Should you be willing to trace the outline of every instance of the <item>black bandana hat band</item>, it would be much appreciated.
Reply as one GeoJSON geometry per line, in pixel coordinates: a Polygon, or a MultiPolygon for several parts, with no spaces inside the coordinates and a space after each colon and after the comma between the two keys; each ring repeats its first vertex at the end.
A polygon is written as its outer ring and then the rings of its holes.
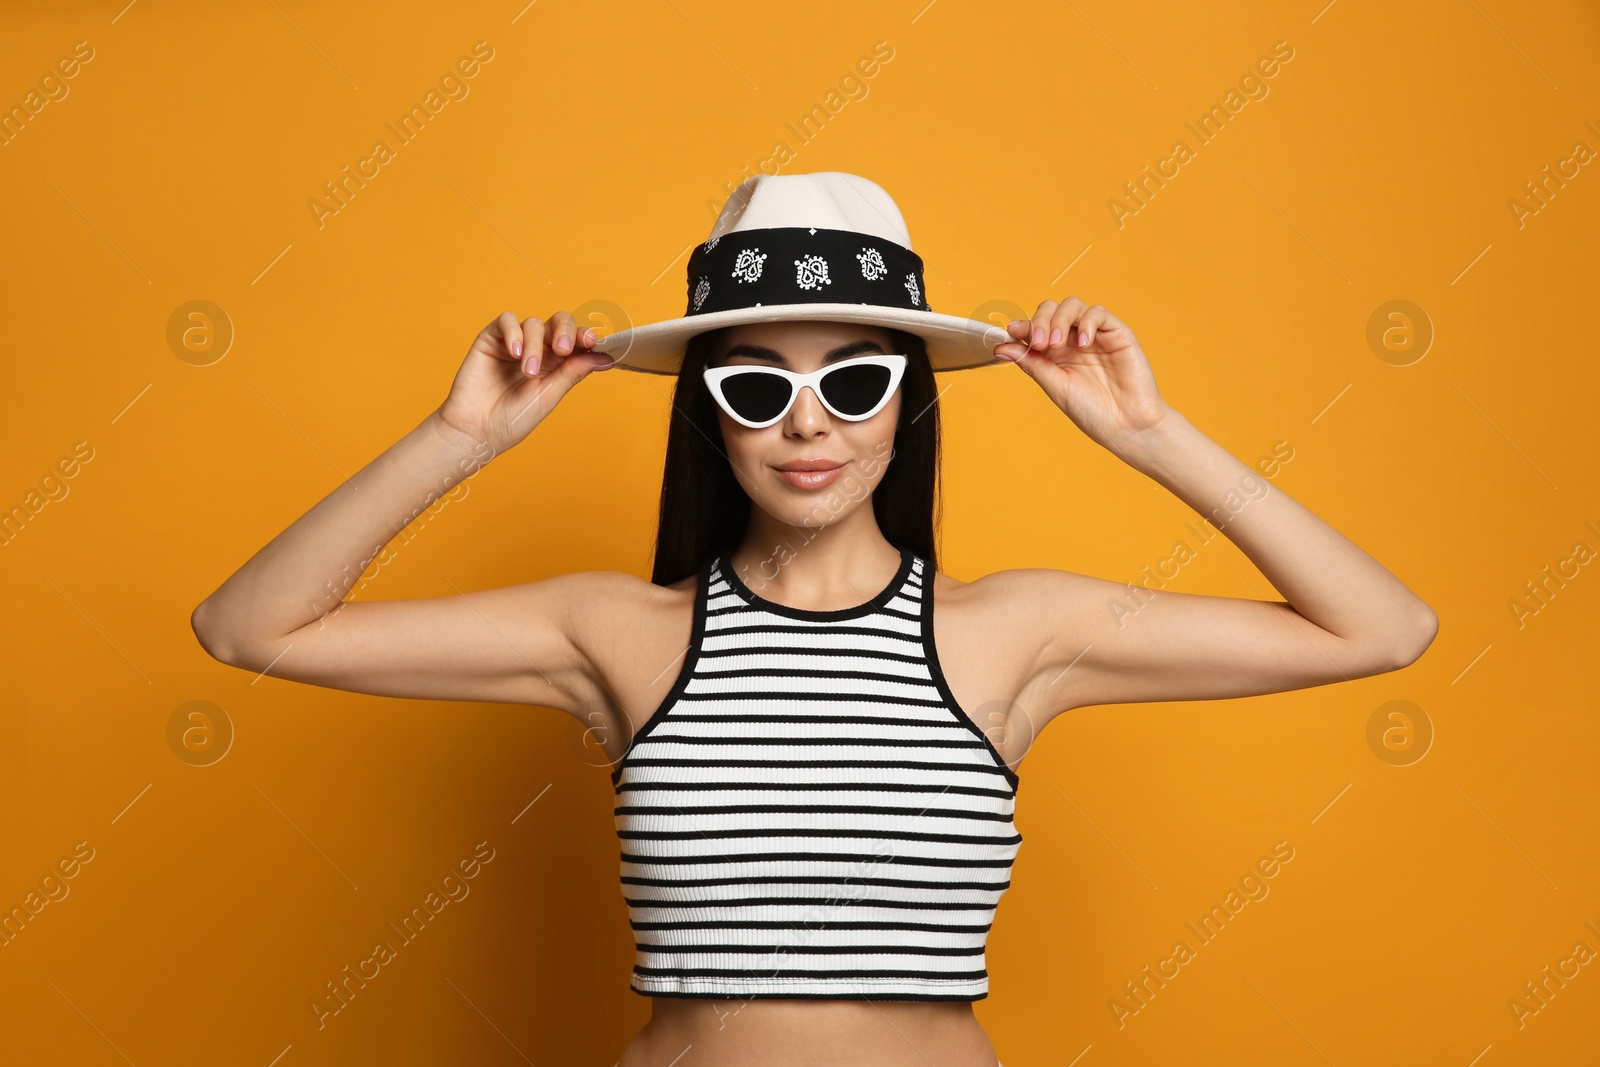
{"type": "Polygon", "coordinates": [[[932,312],[924,294],[922,257],[903,246],[868,234],[815,227],[781,227],[734,231],[699,244],[689,258],[687,317],[740,308],[779,304],[824,303],[856,303],[932,312]]]}

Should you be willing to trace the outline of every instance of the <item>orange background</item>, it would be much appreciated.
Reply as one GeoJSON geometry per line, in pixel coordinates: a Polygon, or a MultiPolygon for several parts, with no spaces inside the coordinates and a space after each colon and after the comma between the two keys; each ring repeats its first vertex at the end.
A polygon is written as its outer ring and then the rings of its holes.
{"type": "MultiPolygon", "coordinates": [[[[16,907],[82,841],[94,856],[0,953],[7,1060],[90,1064],[613,1063],[650,1008],[626,987],[632,959],[606,773],[585,756],[573,721],[545,709],[363,697],[254,675],[208,659],[189,629],[189,612],[252,553],[438,406],[470,341],[496,313],[612,308],[599,327],[681,315],[684,260],[732,185],[789,144],[784,173],[845,169],[879,181],[904,209],[935,309],[1025,308],[1076,293],[1133,326],[1170,404],[1246,463],[1290,448],[1272,482],[1373,554],[1438,611],[1442,629],[1423,659],[1401,673],[1244,700],[1084,708],[1051,724],[1020,769],[1022,852],[988,947],[992,996],[975,1007],[1008,1067],[1172,1063],[1543,1065],[1591,1063],[1600,1045],[1600,958],[1519,1022],[1507,1003],[1583,943],[1600,952],[1595,636],[1600,574],[1568,557],[1600,550],[1594,397],[1600,164],[1561,161],[1600,149],[1599,14],[1587,4],[1217,5],[732,3],[465,6],[103,3],[7,5],[0,104],[22,105],[81,40],[94,54],[0,149],[7,211],[5,509],[56,493],[0,550],[6,605],[0,902],[16,907]],[[482,841],[495,850],[470,887],[320,1031],[309,1004],[482,841]],[[1120,1028],[1109,1004],[1281,840],[1295,851],[1256,900],[1120,1028]],[[346,205],[319,225],[309,204],[482,40],[494,56],[346,205]],[[174,710],[199,699],[219,706],[235,734],[223,759],[195,767],[167,735],[174,710]],[[1369,719],[1389,700],[1411,701],[1435,735],[1420,761],[1368,737],[1369,719]],[[1194,155],[1140,207],[1122,189],[1183,139],[1194,155]],[[1259,87],[1208,145],[1185,127],[1240,87],[1259,87]],[[215,303],[214,334],[169,340],[174,315],[194,299],[215,303]],[[1549,565],[1570,577],[1520,618],[1511,605],[1549,565]],[[1369,323],[1391,299],[1415,305],[1384,342],[1369,343],[1369,323]],[[1539,205],[1523,189],[1548,165],[1570,176],[1539,205]],[[894,51],[869,79],[845,77],[882,40],[894,51]],[[1282,40],[1294,54],[1267,79],[1245,77],[1282,40]],[[48,477],[80,441],[93,453],[68,479],[48,477]],[[806,144],[785,124],[836,106],[806,144]]],[[[620,372],[591,376],[531,438],[414,526],[357,597],[434,597],[591,568],[648,575],[670,380],[620,372]]],[[[942,376],[947,455],[943,569],[963,580],[1008,567],[1052,566],[1125,581],[1195,539],[1185,504],[1086,439],[1023,374],[1004,367],[942,376]]],[[[1217,537],[1168,586],[1224,596],[1278,597],[1240,551],[1217,537]]]]}

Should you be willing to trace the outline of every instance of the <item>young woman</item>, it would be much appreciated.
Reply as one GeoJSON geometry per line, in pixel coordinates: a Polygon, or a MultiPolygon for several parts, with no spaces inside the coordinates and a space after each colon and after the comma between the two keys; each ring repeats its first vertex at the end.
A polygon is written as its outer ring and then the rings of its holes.
{"type": "Polygon", "coordinates": [[[1142,589],[1067,571],[1023,568],[963,582],[937,572],[933,535],[938,453],[937,395],[926,337],[892,324],[779,314],[695,333],[680,347],[653,581],[615,572],[569,573],[522,585],[429,600],[344,602],[328,593],[341,574],[356,574],[429,498],[524,439],[580,380],[613,362],[567,311],[521,321],[506,312],[478,334],[443,404],[407,435],[275,538],[194,611],[193,628],[209,655],[247,670],[362,693],[535,705],[577,716],[601,738],[612,763],[623,886],[638,947],[631,988],[652,998],[653,1016],[624,1050],[618,1067],[782,1067],[819,1063],[881,1067],[997,1067],[994,1048],[971,1009],[988,992],[982,947],[1021,840],[1011,821],[1024,752],[1057,714],[1092,704],[1225,698],[1298,689],[1395,670],[1417,659],[1437,631],[1434,612],[1383,566],[1208,438],[1162,400],[1135,335],[1103,306],[1046,299],[1029,322],[1013,322],[992,355],[1017,364],[1084,433],[1215,522],[1288,600],[1279,603],[1142,589]]]}

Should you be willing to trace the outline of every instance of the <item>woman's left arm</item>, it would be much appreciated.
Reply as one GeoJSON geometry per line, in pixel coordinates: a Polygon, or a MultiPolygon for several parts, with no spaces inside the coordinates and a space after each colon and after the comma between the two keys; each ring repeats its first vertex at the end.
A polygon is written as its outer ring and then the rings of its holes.
{"type": "Polygon", "coordinates": [[[1012,323],[1009,332],[1020,341],[998,345],[996,354],[1015,361],[1087,435],[1174,493],[1224,533],[1286,598],[1288,603],[1149,590],[1062,571],[1012,571],[990,576],[1012,584],[1032,614],[1038,646],[1032,695],[1053,712],[1088,704],[1170,699],[1207,699],[1296,689],[1398,669],[1418,659],[1437,633],[1438,620],[1431,608],[1379,562],[1202,433],[1159,396],[1148,362],[1131,330],[1101,305],[1088,306],[1074,296],[1063,302],[1044,301],[1030,323],[1012,323]]]}

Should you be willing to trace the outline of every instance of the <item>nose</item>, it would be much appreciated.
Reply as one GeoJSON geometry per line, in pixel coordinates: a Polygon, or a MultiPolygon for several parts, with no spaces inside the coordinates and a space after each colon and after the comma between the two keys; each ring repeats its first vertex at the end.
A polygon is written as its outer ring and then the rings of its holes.
{"type": "Polygon", "coordinates": [[[829,413],[810,385],[802,386],[786,418],[786,426],[790,431],[811,434],[826,428],[829,413]]]}

